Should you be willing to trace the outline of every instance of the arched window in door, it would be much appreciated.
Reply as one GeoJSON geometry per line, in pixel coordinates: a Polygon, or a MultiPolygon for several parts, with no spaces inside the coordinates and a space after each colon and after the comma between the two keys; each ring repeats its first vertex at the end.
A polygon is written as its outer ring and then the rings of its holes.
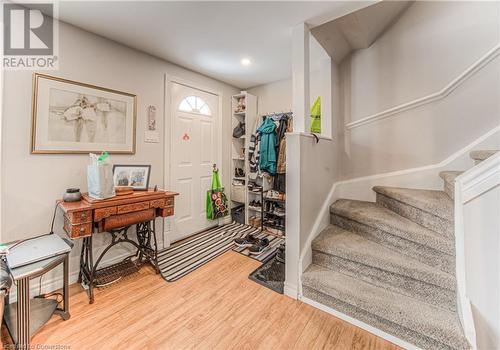
{"type": "Polygon", "coordinates": [[[181,101],[178,108],[180,111],[192,113],[196,113],[204,115],[211,116],[211,111],[206,102],[201,98],[197,96],[188,96],[181,101]]]}

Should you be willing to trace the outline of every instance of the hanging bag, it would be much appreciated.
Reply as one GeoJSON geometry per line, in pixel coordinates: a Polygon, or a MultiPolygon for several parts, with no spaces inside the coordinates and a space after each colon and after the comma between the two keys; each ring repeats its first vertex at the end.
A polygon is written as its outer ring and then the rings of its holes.
{"type": "Polygon", "coordinates": [[[313,133],[321,133],[321,97],[317,97],[311,109],[310,114],[310,131],[313,133]]]}
{"type": "Polygon", "coordinates": [[[218,172],[219,171],[214,169],[212,175],[212,182],[211,189],[207,191],[206,202],[206,213],[207,219],[212,220],[218,219],[228,215],[229,212],[227,202],[227,198],[224,192],[224,189],[221,184],[218,172]]]}

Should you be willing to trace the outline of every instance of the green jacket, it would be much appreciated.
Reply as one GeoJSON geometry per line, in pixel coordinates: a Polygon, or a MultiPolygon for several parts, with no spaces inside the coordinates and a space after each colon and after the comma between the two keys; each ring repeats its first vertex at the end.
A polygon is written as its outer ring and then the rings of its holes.
{"type": "Polygon", "coordinates": [[[276,126],[274,122],[271,118],[267,118],[263,123],[258,129],[261,135],[260,150],[259,167],[261,171],[266,172],[272,175],[276,174],[277,157],[276,154],[276,126]]]}

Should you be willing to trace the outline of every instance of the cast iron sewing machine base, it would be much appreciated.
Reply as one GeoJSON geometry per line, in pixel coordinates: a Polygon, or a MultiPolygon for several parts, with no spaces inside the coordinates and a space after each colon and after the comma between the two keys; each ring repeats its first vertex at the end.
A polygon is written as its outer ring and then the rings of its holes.
{"type": "Polygon", "coordinates": [[[128,232],[132,225],[117,229],[108,232],[111,236],[111,242],[98,257],[94,264],[93,253],[92,236],[84,237],[82,247],[80,258],[80,270],[78,280],[79,284],[83,281],[88,287],[87,291],[90,305],[94,302],[94,290],[99,264],[106,253],[114,246],[121,243],[129,243],[137,248],[137,252],[123,260],[136,258],[135,262],[139,267],[146,263],[152,264],[158,274],[159,270],[157,263],[157,242],[155,230],[155,222],[154,221],[136,224],[137,242],[128,238],[128,232]]]}

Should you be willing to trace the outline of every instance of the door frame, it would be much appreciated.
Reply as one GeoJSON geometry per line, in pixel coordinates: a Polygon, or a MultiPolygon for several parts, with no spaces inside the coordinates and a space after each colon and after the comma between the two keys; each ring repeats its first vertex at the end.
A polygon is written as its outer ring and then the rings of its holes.
{"type": "MultiPolygon", "coordinates": [[[[223,173],[223,145],[222,138],[223,134],[222,115],[222,91],[212,88],[196,82],[165,73],[164,84],[164,173],[164,182],[166,189],[171,188],[172,182],[172,168],[171,164],[173,145],[173,127],[174,119],[172,111],[171,98],[170,83],[175,83],[204,92],[216,95],[218,99],[218,112],[216,117],[216,134],[217,140],[216,145],[217,149],[216,156],[216,162],[218,166],[219,173],[223,173]]],[[[170,237],[172,233],[172,222],[173,218],[165,218],[163,222],[163,247],[168,247],[171,243],[170,237]]]]}

